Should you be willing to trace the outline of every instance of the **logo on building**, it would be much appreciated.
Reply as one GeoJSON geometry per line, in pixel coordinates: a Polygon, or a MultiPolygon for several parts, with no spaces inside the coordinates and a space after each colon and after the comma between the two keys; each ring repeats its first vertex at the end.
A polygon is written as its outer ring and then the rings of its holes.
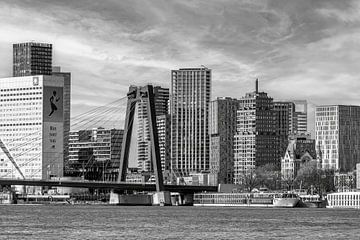
{"type": "Polygon", "coordinates": [[[60,99],[61,98],[57,96],[57,93],[54,89],[53,94],[50,98],[49,97],[51,112],[49,113],[49,117],[56,111],[58,110],[57,105],[57,101],[58,103],[60,99]]]}
{"type": "Polygon", "coordinates": [[[56,87],[46,86],[45,88],[44,86],[43,103],[43,118],[45,122],[62,122],[63,120],[63,91],[62,87],[56,87]]]}
{"type": "Polygon", "coordinates": [[[39,77],[33,77],[33,84],[34,86],[38,86],[39,84],[39,77]]]}

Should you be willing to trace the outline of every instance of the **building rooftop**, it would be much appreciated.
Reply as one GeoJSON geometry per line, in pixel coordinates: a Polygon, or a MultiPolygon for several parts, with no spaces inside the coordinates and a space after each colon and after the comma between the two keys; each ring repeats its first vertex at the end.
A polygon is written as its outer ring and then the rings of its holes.
{"type": "MultiPolygon", "coordinates": [[[[198,71],[203,70],[211,70],[211,69],[204,67],[202,68],[179,68],[179,70],[188,70],[194,71],[194,70],[198,71]]],[[[178,71],[178,70],[174,70],[177,71],[178,71]]]]}
{"type": "Polygon", "coordinates": [[[47,43],[43,43],[32,41],[29,42],[19,43],[12,44],[14,45],[12,46],[23,45],[28,45],[35,46],[48,47],[52,47],[52,44],[47,43]]]}

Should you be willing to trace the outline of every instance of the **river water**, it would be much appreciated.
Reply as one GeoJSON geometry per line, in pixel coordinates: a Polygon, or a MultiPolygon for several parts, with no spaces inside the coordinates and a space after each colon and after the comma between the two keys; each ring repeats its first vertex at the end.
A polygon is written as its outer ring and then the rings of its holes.
{"type": "Polygon", "coordinates": [[[344,209],[303,209],[241,208],[187,207],[138,207],[99,205],[0,205],[0,239],[360,239],[360,210],[344,209]]]}

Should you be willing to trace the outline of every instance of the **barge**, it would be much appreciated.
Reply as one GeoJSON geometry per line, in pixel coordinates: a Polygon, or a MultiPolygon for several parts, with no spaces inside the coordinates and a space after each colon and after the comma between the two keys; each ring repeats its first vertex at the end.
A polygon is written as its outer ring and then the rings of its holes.
{"type": "Polygon", "coordinates": [[[248,207],[274,207],[273,202],[274,198],[282,196],[278,193],[195,193],[194,196],[194,206],[217,206],[248,207]]]}

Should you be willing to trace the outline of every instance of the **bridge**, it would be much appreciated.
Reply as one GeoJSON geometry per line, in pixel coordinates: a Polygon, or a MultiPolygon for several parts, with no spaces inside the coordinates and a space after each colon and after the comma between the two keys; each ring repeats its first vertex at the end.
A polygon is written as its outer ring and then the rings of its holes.
{"type": "MultiPolygon", "coordinates": [[[[119,159],[120,165],[118,169],[118,178],[116,182],[104,181],[89,181],[84,180],[80,181],[45,180],[51,176],[49,174],[41,180],[34,180],[31,176],[26,179],[20,168],[25,165],[18,165],[16,159],[19,154],[13,156],[11,151],[18,147],[8,149],[5,144],[0,138],[0,147],[22,178],[23,179],[15,179],[14,177],[10,179],[3,175],[0,179],[0,186],[7,186],[11,185],[24,186],[38,186],[61,187],[104,189],[110,190],[115,194],[120,194],[126,191],[151,192],[155,192],[156,197],[160,202],[168,198],[170,192],[175,192],[183,194],[192,194],[196,192],[201,192],[205,191],[212,192],[217,191],[217,186],[205,186],[201,185],[197,186],[189,185],[168,185],[164,184],[160,155],[159,140],[158,135],[155,102],[155,96],[152,84],[142,87],[130,86],[129,91],[126,97],[121,99],[127,99],[126,116],[124,125],[124,134],[119,159]],[[126,178],[129,161],[130,146],[132,135],[135,112],[137,102],[145,103],[146,113],[146,120],[148,124],[151,157],[150,158],[155,179],[156,184],[148,183],[132,183],[126,182],[126,178]]],[[[106,113],[117,111],[112,105],[109,109],[100,114],[95,111],[91,111],[86,117],[94,124],[99,123],[106,113]],[[95,115],[101,118],[94,123],[93,120],[95,115]]],[[[85,121],[81,119],[78,123],[72,124],[72,127],[85,121]]],[[[25,143],[30,145],[37,142],[36,141],[25,143]]],[[[115,118],[110,119],[115,122],[120,120],[115,118]]],[[[31,160],[25,164],[30,164],[31,160]]]]}

